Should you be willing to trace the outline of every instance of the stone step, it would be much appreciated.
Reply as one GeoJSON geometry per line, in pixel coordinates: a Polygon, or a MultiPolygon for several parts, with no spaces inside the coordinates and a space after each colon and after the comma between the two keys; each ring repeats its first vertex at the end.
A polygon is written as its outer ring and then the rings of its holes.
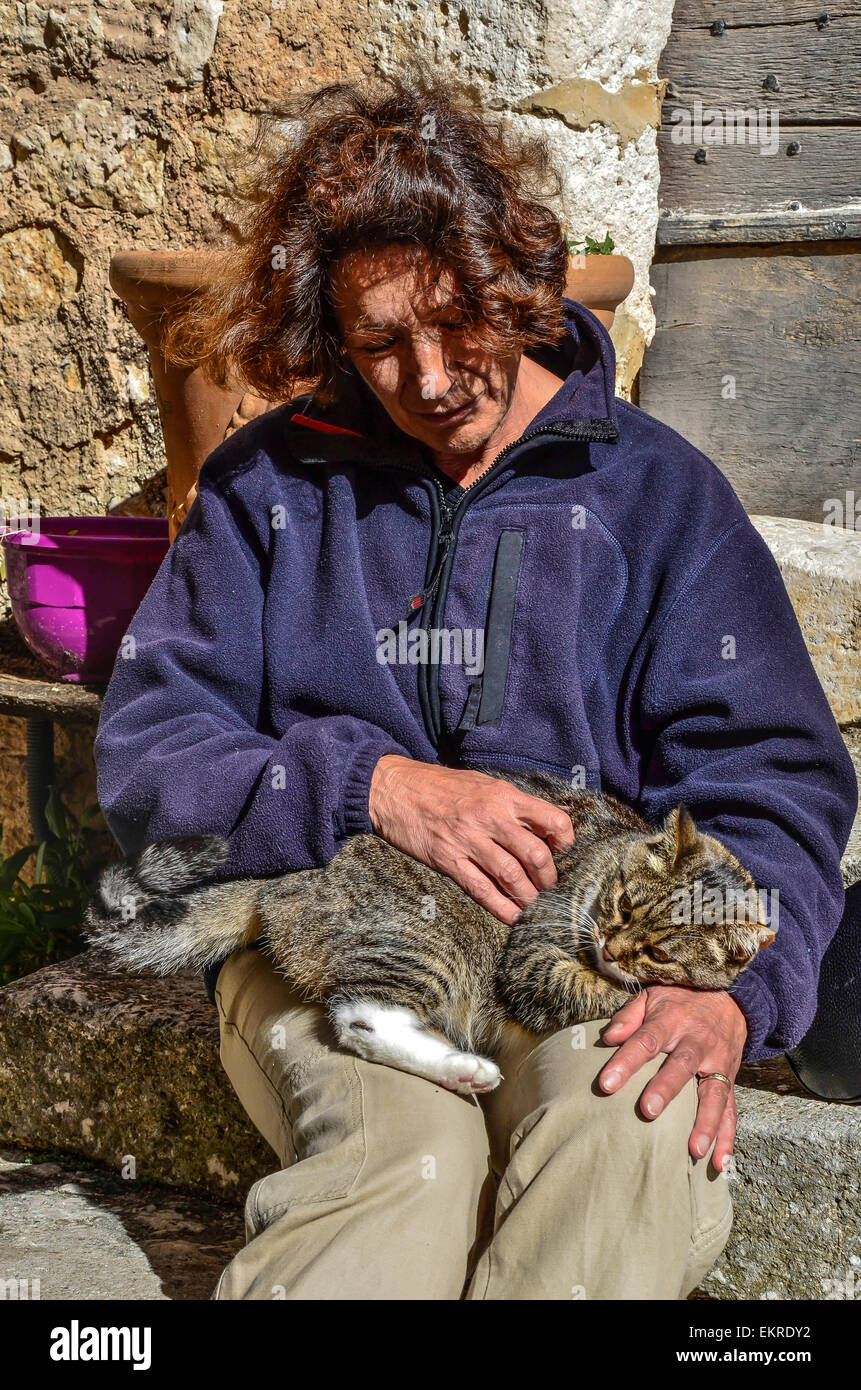
{"type": "MultiPolygon", "coordinates": [[[[861,784],[861,680],[859,676],[859,635],[861,631],[861,530],[784,518],[753,515],[751,519],[775,557],[800,624],[812,660],[854,762],[857,776],[861,784]]],[[[847,888],[861,880],[861,812],[856,819],[842,863],[843,881],[847,888]]]]}
{"type": "MultiPolygon", "coordinates": [[[[844,885],[847,889],[861,880],[861,806],[858,811],[841,864],[844,885]]],[[[861,727],[842,729],[843,738],[852,757],[859,786],[861,788],[861,727]]]]}
{"type": "MultiPolygon", "coordinates": [[[[39,971],[0,990],[0,1141],[32,1149],[58,1149],[95,1159],[122,1174],[134,1158],[136,1182],[159,1181],[238,1203],[255,1179],[277,1168],[277,1159],[249,1124],[219,1064],[217,1019],[197,975],[160,978],[125,973],[95,951],[39,971]]],[[[842,1297],[857,1273],[861,1287],[861,1109],[808,1098],[782,1059],[744,1068],[738,1090],[739,1134],[732,1184],[736,1215],[730,1244],[704,1286],[711,1297],[723,1299],[842,1297]]]]}
{"type": "Polygon", "coordinates": [[[854,1299],[861,1295],[861,1107],[817,1100],[806,1093],[783,1058],[742,1069],[746,1085],[737,1086],[738,1128],[736,1151],[729,1177],[735,1213],[732,1232],[726,1249],[702,1286],[715,1299],[797,1300],[854,1299]]]}
{"type": "Polygon", "coordinates": [[[200,974],[163,977],[127,973],[99,953],[91,952],[42,969],[0,989],[0,1141],[24,1147],[64,1150],[97,1160],[120,1172],[133,1166],[137,1181],[162,1181],[241,1202],[252,1181],[278,1166],[275,1156],[248,1121],[219,1063],[217,1013],[207,998],[200,974]]]}
{"type": "Polygon", "coordinates": [[[76,1157],[31,1155],[18,1150],[0,1149],[0,1298],[89,1301],[209,1300],[224,1267],[244,1243],[243,1212],[235,1201],[185,1192],[170,1186],[128,1181],[107,1169],[76,1157]]]}
{"type": "Polygon", "coordinates": [[[861,681],[859,677],[859,634],[861,630],[861,531],[829,525],[767,516],[751,516],[751,520],[769,546],[779,566],[812,659],[839,724],[848,727],[861,725],[861,681]]]}

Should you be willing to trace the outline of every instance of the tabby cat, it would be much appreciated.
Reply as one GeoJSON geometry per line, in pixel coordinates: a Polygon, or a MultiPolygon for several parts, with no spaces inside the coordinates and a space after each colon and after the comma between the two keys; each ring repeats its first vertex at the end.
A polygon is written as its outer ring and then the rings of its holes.
{"type": "Polygon", "coordinates": [[[263,936],[262,944],[290,985],[309,1000],[326,1003],[339,1044],[362,1057],[409,1071],[462,1094],[492,1090],[502,1076],[488,1056],[511,1025],[539,1034],[612,1014],[644,985],[655,983],[724,990],[775,933],[757,920],[757,897],[752,878],[718,840],[699,832],[685,807],[677,807],[658,830],[609,795],[576,789],[551,777],[491,772],[565,809],[573,821],[575,844],[553,856],[558,877],[509,928],[452,881],[371,833],[352,837],[327,866],[278,876],[206,883],[226,857],[226,843],[217,836],[195,836],[149,845],[137,857],[104,869],[87,913],[89,939],[130,966],[165,973],[204,966],[263,936]],[[679,903],[693,901],[696,882],[727,907],[716,924],[680,923],[679,903]]]}

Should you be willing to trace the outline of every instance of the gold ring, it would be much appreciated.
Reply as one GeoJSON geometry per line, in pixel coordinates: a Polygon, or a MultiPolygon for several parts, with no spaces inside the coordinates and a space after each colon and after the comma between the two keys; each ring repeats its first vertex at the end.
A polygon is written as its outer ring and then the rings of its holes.
{"type": "Polygon", "coordinates": [[[706,1080],[714,1079],[723,1082],[732,1090],[732,1083],[729,1077],[719,1072],[715,1072],[696,1077],[698,1087],[706,1080]]]}

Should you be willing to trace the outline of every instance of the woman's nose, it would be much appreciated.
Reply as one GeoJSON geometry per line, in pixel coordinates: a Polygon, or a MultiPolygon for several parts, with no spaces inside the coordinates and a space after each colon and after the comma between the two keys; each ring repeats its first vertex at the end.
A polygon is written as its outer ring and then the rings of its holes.
{"type": "Polygon", "coordinates": [[[452,383],[446,367],[445,359],[439,344],[425,342],[413,345],[413,372],[418,394],[422,400],[433,401],[445,395],[452,383]]]}

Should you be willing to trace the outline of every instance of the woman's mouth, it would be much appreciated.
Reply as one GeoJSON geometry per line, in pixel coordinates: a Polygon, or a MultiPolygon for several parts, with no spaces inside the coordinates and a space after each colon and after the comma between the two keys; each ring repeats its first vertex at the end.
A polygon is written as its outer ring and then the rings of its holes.
{"type": "Polygon", "coordinates": [[[471,399],[462,405],[447,411],[440,411],[410,412],[424,421],[438,427],[448,426],[459,422],[467,416],[475,404],[475,400],[471,399]]]}

